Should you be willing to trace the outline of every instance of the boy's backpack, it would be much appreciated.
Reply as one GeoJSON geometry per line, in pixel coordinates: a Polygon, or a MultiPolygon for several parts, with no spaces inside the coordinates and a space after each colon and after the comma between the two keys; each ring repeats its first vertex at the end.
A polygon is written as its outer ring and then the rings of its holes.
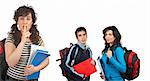
{"type": "MultiPolygon", "coordinates": [[[[126,72],[125,73],[121,73],[121,74],[123,78],[128,80],[132,80],[138,77],[139,76],[140,68],[140,60],[135,52],[131,50],[127,50],[125,46],[124,48],[123,46],[124,54],[125,52],[124,57],[126,64],[126,72]]],[[[117,60],[120,58],[116,58],[117,60]]]]}
{"type": "Polygon", "coordinates": [[[4,46],[6,38],[0,41],[0,81],[4,81],[6,76],[6,74],[8,67],[5,57],[5,53],[4,46]]]}
{"type": "MultiPolygon", "coordinates": [[[[66,77],[67,78],[74,78],[70,76],[68,72],[66,72],[66,67],[65,63],[67,59],[67,55],[68,55],[70,50],[73,45],[75,45],[77,44],[74,44],[70,43],[70,47],[67,47],[63,49],[59,50],[60,58],[60,59],[55,60],[58,61],[60,60],[61,61],[60,65],[59,65],[62,71],[62,75],[66,77]]],[[[74,59],[75,61],[75,58],[77,54],[75,54],[74,57],[73,61],[74,59]]],[[[76,47],[77,46],[75,46],[75,47],[76,47]]],[[[71,74],[71,73],[70,72],[70,74],[71,74]]]]}

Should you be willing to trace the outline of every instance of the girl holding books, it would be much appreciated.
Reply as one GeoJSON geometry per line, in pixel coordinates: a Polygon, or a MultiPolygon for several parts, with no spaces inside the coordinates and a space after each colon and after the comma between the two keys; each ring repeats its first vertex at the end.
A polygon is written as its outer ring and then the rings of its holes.
{"type": "Polygon", "coordinates": [[[37,25],[35,24],[36,20],[35,10],[34,12],[33,8],[26,6],[20,6],[15,12],[14,17],[15,23],[11,26],[11,30],[8,34],[8,38],[7,36],[5,43],[5,48],[6,60],[9,67],[7,71],[7,74],[6,81],[38,81],[38,78],[33,79],[29,80],[26,79],[26,76],[30,75],[41,70],[47,66],[49,62],[49,60],[47,57],[39,66],[27,65],[28,60],[30,56],[31,44],[35,44],[40,46],[44,46],[43,40],[42,39],[40,35],[39,37],[39,31],[37,29],[37,25]]]}

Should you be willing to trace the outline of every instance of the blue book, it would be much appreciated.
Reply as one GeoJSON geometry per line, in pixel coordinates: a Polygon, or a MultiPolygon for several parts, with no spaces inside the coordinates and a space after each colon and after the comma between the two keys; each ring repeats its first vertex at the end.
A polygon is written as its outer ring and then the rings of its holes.
{"type": "MultiPolygon", "coordinates": [[[[29,63],[31,65],[37,66],[43,62],[48,56],[50,56],[48,53],[48,51],[42,50],[37,50],[33,56],[32,54],[32,56],[29,63]]],[[[40,74],[40,71],[39,71],[37,72],[36,72],[28,76],[27,75],[27,80],[34,79],[38,79],[40,74]]]]}

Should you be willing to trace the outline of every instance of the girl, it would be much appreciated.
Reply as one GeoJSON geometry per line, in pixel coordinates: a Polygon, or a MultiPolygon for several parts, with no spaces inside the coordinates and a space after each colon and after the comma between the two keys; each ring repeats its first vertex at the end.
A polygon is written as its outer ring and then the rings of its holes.
{"type": "Polygon", "coordinates": [[[11,30],[8,35],[5,42],[5,48],[6,60],[9,67],[7,71],[7,76],[6,81],[38,81],[38,79],[28,80],[26,80],[26,76],[31,75],[31,74],[36,72],[44,68],[48,65],[49,61],[49,59],[47,58],[39,65],[35,67],[36,66],[31,65],[27,65],[28,59],[30,55],[31,44],[35,44],[40,46],[44,46],[44,44],[40,36],[39,35],[39,31],[37,29],[37,25],[35,24],[36,20],[36,18],[34,10],[30,7],[25,6],[21,6],[16,10],[14,15],[14,19],[16,23],[12,25],[11,30]]]}
{"type": "Polygon", "coordinates": [[[124,52],[121,46],[120,39],[121,41],[121,36],[118,30],[115,26],[110,26],[108,27],[103,30],[103,35],[105,36],[103,36],[105,43],[105,47],[103,51],[102,52],[102,58],[98,60],[101,62],[102,66],[102,67],[104,71],[105,76],[101,74],[100,76],[103,78],[105,77],[105,80],[108,81],[124,81],[124,79],[122,78],[120,73],[125,73],[126,71],[126,65],[124,57],[124,52]]]}

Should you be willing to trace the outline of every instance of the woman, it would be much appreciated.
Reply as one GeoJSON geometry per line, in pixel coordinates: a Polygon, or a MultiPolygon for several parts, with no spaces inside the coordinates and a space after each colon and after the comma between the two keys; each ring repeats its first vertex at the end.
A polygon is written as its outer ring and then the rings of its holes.
{"type": "Polygon", "coordinates": [[[8,35],[5,42],[5,48],[6,60],[9,67],[7,71],[7,76],[6,81],[38,81],[38,79],[28,80],[26,80],[26,76],[30,75],[40,70],[41,70],[47,66],[49,62],[49,59],[47,58],[39,65],[35,67],[36,66],[31,65],[27,65],[28,59],[30,55],[31,44],[35,44],[40,46],[44,46],[44,44],[40,36],[39,35],[39,31],[37,29],[37,25],[35,24],[36,20],[35,12],[34,11],[31,7],[25,6],[20,6],[15,12],[14,16],[15,24],[12,25],[11,30],[8,35]]]}
{"type": "Polygon", "coordinates": [[[103,51],[102,52],[102,57],[99,61],[101,62],[102,66],[102,67],[104,71],[105,76],[101,74],[101,76],[103,79],[104,77],[106,81],[123,81],[125,80],[121,77],[121,73],[125,73],[126,71],[126,65],[124,57],[124,50],[123,50],[120,42],[121,38],[121,36],[118,30],[115,26],[110,26],[106,28],[103,31],[103,35],[104,35],[103,37],[105,41],[105,47],[103,51]]]}

